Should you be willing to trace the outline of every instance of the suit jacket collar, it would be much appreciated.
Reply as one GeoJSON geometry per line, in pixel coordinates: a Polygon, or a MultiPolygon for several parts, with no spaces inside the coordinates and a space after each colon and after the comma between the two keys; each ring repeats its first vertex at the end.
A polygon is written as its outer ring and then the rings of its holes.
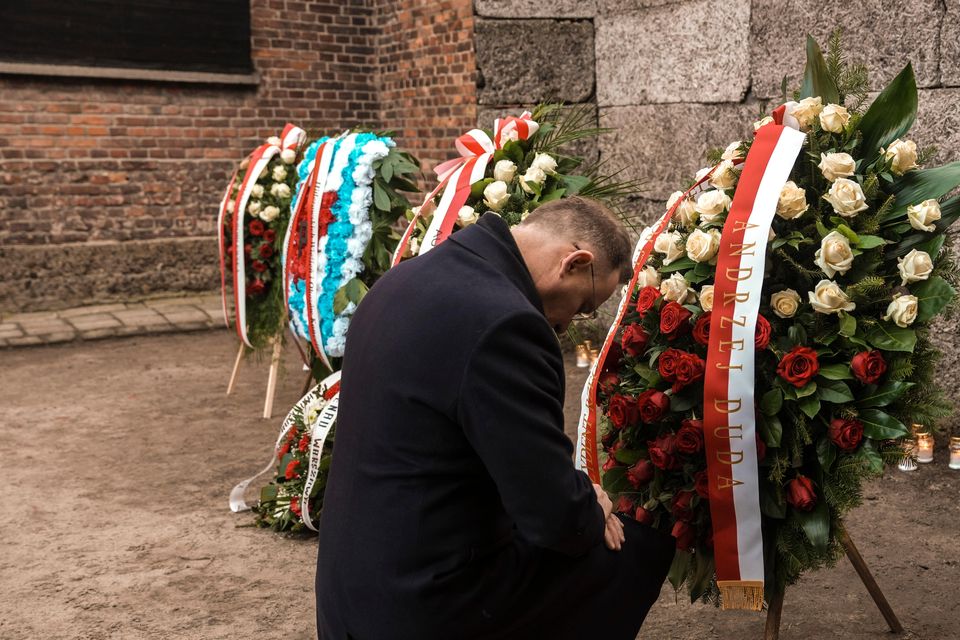
{"type": "Polygon", "coordinates": [[[489,212],[481,216],[477,223],[461,231],[450,236],[449,240],[464,247],[492,264],[512,282],[539,311],[543,313],[542,302],[531,275],[508,226],[499,215],[489,212]]]}

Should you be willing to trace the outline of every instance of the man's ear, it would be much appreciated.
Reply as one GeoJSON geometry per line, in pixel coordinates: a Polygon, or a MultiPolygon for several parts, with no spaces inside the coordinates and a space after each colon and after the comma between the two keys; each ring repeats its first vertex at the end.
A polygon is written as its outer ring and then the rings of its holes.
{"type": "Polygon", "coordinates": [[[594,256],[591,251],[584,249],[577,249],[570,253],[562,260],[562,273],[572,273],[582,269],[588,268],[590,264],[594,261],[594,256]]]}

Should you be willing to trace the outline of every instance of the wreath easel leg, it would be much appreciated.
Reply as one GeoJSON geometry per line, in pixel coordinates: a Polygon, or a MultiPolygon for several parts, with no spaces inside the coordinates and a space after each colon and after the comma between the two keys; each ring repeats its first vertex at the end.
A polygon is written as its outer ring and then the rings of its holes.
{"type": "Polygon", "coordinates": [[[240,343],[235,361],[226,392],[228,396],[232,393],[244,352],[244,347],[243,343],[240,343]]]}
{"type": "Polygon", "coordinates": [[[280,362],[282,346],[282,341],[279,336],[273,341],[273,350],[271,358],[271,362],[263,414],[263,418],[268,419],[272,417],[272,411],[280,362]]]}

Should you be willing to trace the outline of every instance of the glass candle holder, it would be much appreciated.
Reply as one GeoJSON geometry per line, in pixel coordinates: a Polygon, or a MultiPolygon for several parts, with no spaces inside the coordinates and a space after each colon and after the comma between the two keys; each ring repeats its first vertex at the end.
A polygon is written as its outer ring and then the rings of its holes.
{"type": "Polygon", "coordinates": [[[960,437],[951,437],[949,448],[950,454],[949,468],[960,470],[960,437]]]}
{"type": "Polygon", "coordinates": [[[911,437],[903,442],[903,456],[898,464],[898,469],[906,472],[915,471],[918,467],[915,457],[916,446],[914,438],[911,437]]]}
{"type": "Polygon", "coordinates": [[[922,463],[929,463],[933,461],[934,457],[934,440],[932,436],[929,432],[917,432],[917,462],[922,463]]]}
{"type": "Polygon", "coordinates": [[[580,344],[576,346],[576,366],[579,368],[589,367],[591,363],[589,351],[585,344],[580,344]]]}
{"type": "Polygon", "coordinates": [[[589,357],[591,365],[596,364],[599,356],[599,349],[594,348],[589,350],[589,357]]]}

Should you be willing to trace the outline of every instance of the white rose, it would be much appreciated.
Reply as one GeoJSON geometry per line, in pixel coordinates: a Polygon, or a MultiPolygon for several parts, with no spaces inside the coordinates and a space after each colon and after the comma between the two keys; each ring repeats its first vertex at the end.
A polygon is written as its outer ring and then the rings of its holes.
{"type": "MultiPolygon", "coordinates": [[[[679,204],[674,212],[674,222],[688,229],[696,225],[699,215],[695,209],[695,204],[690,198],[684,198],[679,204]]],[[[667,203],[667,210],[673,207],[679,199],[683,197],[683,192],[677,191],[672,194],[667,203]]]]}
{"type": "Polygon", "coordinates": [[[695,181],[698,182],[706,176],[712,169],[712,167],[704,167],[697,171],[695,175],[695,181]]]}
{"type": "Polygon", "coordinates": [[[933,262],[929,254],[926,252],[913,249],[905,256],[898,259],[898,267],[902,280],[902,285],[906,285],[909,283],[927,280],[930,276],[933,269],[933,262]]]}
{"type": "Polygon", "coordinates": [[[478,217],[473,207],[467,206],[462,206],[458,214],[458,220],[462,227],[465,227],[476,222],[478,217]]]}
{"type": "Polygon", "coordinates": [[[820,122],[822,130],[834,133],[842,133],[850,118],[849,112],[842,106],[832,103],[825,106],[819,116],[820,122]]]}
{"type": "Polygon", "coordinates": [[[861,186],[856,182],[846,178],[840,178],[834,181],[829,191],[824,197],[833,207],[834,211],[841,216],[846,217],[854,217],[858,213],[868,208],[861,186]]]}
{"type": "Polygon", "coordinates": [[[291,194],[291,189],[287,184],[283,183],[275,183],[271,188],[270,193],[275,197],[282,199],[289,198],[291,194]]]}
{"type": "Polygon", "coordinates": [[[655,241],[654,246],[654,250],[664,255],[663,263],[665,266],[680,258],[684,255],[684,248],[682,242],[682,236],[677,232],[666,232],[659,235],[655,241]]]}
{"type": "Polygon", "coordinates": [[[687,238],[686,243],[686,253],[689,258],[697,262],[709,262],[715,258],[719,248],[721,234],[715,229],[711,229],[708,233],[696,228],[687,238]]]}
{"type": "Polygon", "coordinates": [[[897,294],[889,305],[882,319],[887,320],[891,320],[899,327],[905,328],[912,324],[916,319],[918,310],[918,298],[913,295],[903,295],[897,294]]]}
{"type": "Polygon", "coordinates": [[[891,170],[894,174],[901,175],[910,170],[917,167],[917,146],[914,141],[895,139],[885,150],[881,149],[886,159],[892,161],[891,166],[891,170]]]}
{"type": "Polygon", "coordinates": [[[647,266],[639,273],[637,283],[640,288],[648,286],[659,287],[661,281],[661,277],[655,268],[651,266],[647,266]]]}
{"type": "Polygon", "coordinates": [[[261,208],[261,202],[258,200],[253,200],[248,203],[247,212],[252,216],[256,216],[260,212],[261,208]]]}
{"type": "Polygon", "coordinates": [[[281,165],[276,165],[273,170],[272,175],[273,180],[279,182],[284,180],[287,176],[287,171],[285,167],[281,165]]]}
{"type": "Polygon", "coordinates": [[[711,312],[714,302],[714,285],[706,285],[701,288],[699,296],[700,304],[701,308],[706,312],[711,312]]]}
{"type": "Polygon", "coordinates": [[[233,213],[235,209],[235,203],[232,199],[227,202],[226,209],[228,213],[233,213]]]}
{"type": "Polygon", "coordinates": [[[660,287],[661,293],[666,300],[671,301],[675,301],[682,304],[696,299],[696,293],[690,289],[686,279],[680,274],[674,273],[670,278],[661,282],[660,287]]]}
{"type": "Polygon", "coordinates": [[[254,198],[262,198],[264,191],[264,187],[256,183],[251,190],[251,196],[254,198]]]}
{"type": "Polygon", "coordinates": [[[557,162],[551,155],[544,153],[537,153],[531,165],[531,166],[539,169],[546,174],[551,175],[555,173],[557,166],[557,162]]]}
{"type": "Polygon", "coordinates": [[[840,288],[836,283],[830,280],[821,280],[816,286],[814,291],[808,292],[809,302],[816,312],[827,314],[838,313],[841,311],[852,311],[857,307],[840,288]]]}
{"type": "Polygon", "coordinates": [[[489,184],[485,187],[483,192],[485,204],[492,210],[499,212],[508,201],[510,196],[506,182],[497,180],[489,184]]]}
{"type": "Polygon", "coordinates": [[[768,232],[768,243],[771,243],[777,237],[775,232],[772,227],[771,227],[768,232]]]}
{"type": "Polygon", "coordinates": [[[292,149],[285,149],[281,152],[280,157],[282,162],[288,165],[293,164],[296,159],[296,151],[292,149]]]}
{"type": "Polygon", "coordinates": [[[821,161],[818,166],[826,180],[833,182],[839,178],[852,176],[855,172],[855,161],[848,153],[833,153],[825,154],[821,153],[821,161]]]}
{"type": "Polygon", "coordinates": [[[703,193],[699,196],[694,210],[699,214],[701,223],[708,223],[717,220],[723,213],[729,209],[732,201],[723,191],[717,190],[711,190],[703,193]]]}
{"type": "Polygon", "coordinates": [[[759,130],[762,127],[766,125],[774,122],[774,119],[770,116],[766,116],[759,120],[754,122],[753,126],[755,131],[759,130]]]}
{"type": "Polygon", "coordinates": [[[280,138],[276,136],[272,136],[268,138],[266,142],[270,145],[274,146],[279,147],[283,144],[280,138]]]}
{"type": "Polygon", "coordinates": [[[520,184],[524,191],[530,194],[534,194],[534,189],[528,185],[532,184],[541,185],[546,179],[546,175],[543,170],[536,167],[531,166],[520,179],[520,184]]]}
{"type": "Polygon", "coordinates": [[[269,169],[266,165],[264,167],[259,175],[258,179],[262,179],[266,178],[269,174],[269,169]]]}
{"type": "Polygon", "coordinates": [[[832,231],[822,239],[820,248],[815,253],[815,263],[829,278],[833,278],[836,273],[845,274],[852,266],[854,256],[848,238],[837,231],[832,231]]]}
{"type": "Polygon", "coordinates": [[[728,145],[721,156],[721,160],[733,160],[745,157],[741,149],[742,141],[737,140],[728,145]]]}
{"type": "Polygon", "coordinates": [[[800,295],[794,290],[789,288],[772,294],[770,304],[774,314],[781,318],[790,318],[795,315],[799,307],[801,300],[800,295]]]}
{"type": "Polygon", "coordinates": [[[271,205],[264,208],[259,214],[260,219],[266,222],[270,222],[277,218],[280,212],[279,208],[271,205]]]}
{"type": "Polygon", "coordinates": [[[737,182],[739,172],[735,169],[732,160],[723,160],[717,167],[713,173],[709,181],[711,185],[718,189],[728,189],[733,187],[737,182]]]}
{"type": "Polygon", "coordinates": [[[788,103],[787,113],[798,121],[801,131],[808,131],[811,127],[814,121],[822,111],[823,107],[821,97],[806,97],[798,103],[788,103]]]}
{"type": "Polygon", "coordinates": [[[420,242],[419,238],[412,238],[409,245],[408,244],[409,255],[417,255],[419,251],[420,246],[420,242]]]}
{"type": "Polygon", "coordinates": [[[511,182],[515,176],[517,168],[516,164],[509,160],[504,159],[497,162],[494,168],[494,180],[501,181],[507,183],[511,182]]]}
{"type": "Polygon", "coordinates": [[[910,225],[915,229],[922,231],[932,232],[936,228],[933,223],[941,219],[941,211],[939,203],[936,199],[928,199],[917,205],[910,205],[907,210],[907,215],[910,225]]]}
{"type": "Polygon", "coordinates": [[[793,181],[787,181],[782,189],[777,205],[776,214],[785,219],[791,220],[797,218],[807,211],[809,206],[806,200],[804,188],[798,187],[793,181]]]}

